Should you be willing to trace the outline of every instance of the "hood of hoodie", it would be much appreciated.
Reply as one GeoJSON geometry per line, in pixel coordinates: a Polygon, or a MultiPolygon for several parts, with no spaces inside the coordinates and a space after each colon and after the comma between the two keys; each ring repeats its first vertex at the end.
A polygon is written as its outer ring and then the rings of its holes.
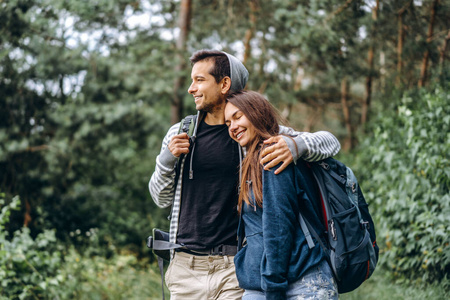
{"type": "Polygon", "coordinates": [[[225,52],[223,52],[228,58],[230,66],[230,72],[231,84],[230,93],[235,92],[237,92],[244,89],[248,80],[249,74],[248,70],[245,67],[237,58],[232,55],[225,52]]]}

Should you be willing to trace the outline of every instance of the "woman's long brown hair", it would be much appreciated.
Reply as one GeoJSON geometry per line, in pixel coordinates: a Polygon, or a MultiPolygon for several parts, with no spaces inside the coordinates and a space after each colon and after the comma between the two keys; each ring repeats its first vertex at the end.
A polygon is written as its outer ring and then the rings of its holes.
{"type": "Polygon", "coordinates": [[[246,146],[247,153],[242,166],[242,176],[240,184],[240,190],[238,208],[241,213],[243,201],[250,205],[255,205],[250,200],[250,190],[252,190],[257,205],[261,207],[263,199],[262,194],[262,166],[260,163],[262,149],[264,148],[263,140],[279,134],[279,123],[281,119],[280,115],[276,109],[259,93],[252,91],[243,91],[233,94],[228,97],[227,101],[237,107],[247,118],[254,127],[256,135],[255,139],[246,146]]]}

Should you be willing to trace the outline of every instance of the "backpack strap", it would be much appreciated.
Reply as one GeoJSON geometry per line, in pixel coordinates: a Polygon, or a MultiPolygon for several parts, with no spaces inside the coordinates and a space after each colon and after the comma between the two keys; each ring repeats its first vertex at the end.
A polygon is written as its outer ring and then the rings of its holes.
{"type": "Polygon", "coordinates": [[[178,133],[179,134],[183,132],[187,133],[191,137],[194,131],[195,123],[197,116],[198,115],[187,115],[180,123],[180,127],[178,133]]]}
{"type": "Polygon", "coordinates": [[[313,240],[312,242],[311,233],[320,245],[322,249],[325,254],[325,257],[331,268],[332,264],[329,252],[327,247],[325,245],[322,240],[312,226],[307,220],[307,219],[302,217],[301,213],[299,213],[300,222],[301,228],[303,231],[307,240],[310,249],[313,248],[314,244],[313,240]],[[311,247],[309,240],[308,242],[308,237],[313,245],[313,247],[311,247]]]}
{"type": "MultiPolygon", "coordinates": [[[[168,250],[182,248],[187,248],[181,245],[172,243],[167,241],[159,240],[153,240],[153,250],[168,250]]],[[[165,300],[164,285],[164,260],[161,256],[157,255],[157,260],[161,278],[161,284],[162,294],[163,300],[165,300]]]]}
{"type": "MultiPolygon", "coordinates": [[[[304,234],[309,247],[311,249],[315,247],[315,245],[311,237],[311,234],[305,221],[305,220],[300,212],[299,213],[299,222],[302,230],[304,234]]],[[[314,233],[315,233],[314,229],[313,232],[314,233]]]]}
{"type": "Polygon", "coordinates": [[[172,243],[168,241],[169,237],[169,233],[155,228],[153,230],[153,235],[147,238],[147,247],[150,248],[157,257],[158,266],[160,271],[162,296],[163,300],[165,299],[164,286],[164,260],[170,260],[170,252],[166,250],[181,248],[187,248],[178,244],[172,243]]]}
{"type": "Polygon", "coordinates": [[[165,300],[164,285],[164,261],[162,257],[157,256],[158,267],[159,267],[161,279],[162,298],[164,300],[165,300]]]}
{"type": "MultiPolygon", "coordinates": [[[[195,136],[193,136],[197,118],[197,115],[188,115],[180,122],[180,126],[179,129],[178,134],[183,133],[183,132],[188,134],[190,138],[191,144],[192,145],[195,140],[195,136]]],[[[181,169],[181,161],[185,154],[181,154],[178,160],[175,167],[175,184],[177,184],[181,172],[180,167],[181,169]]]]}

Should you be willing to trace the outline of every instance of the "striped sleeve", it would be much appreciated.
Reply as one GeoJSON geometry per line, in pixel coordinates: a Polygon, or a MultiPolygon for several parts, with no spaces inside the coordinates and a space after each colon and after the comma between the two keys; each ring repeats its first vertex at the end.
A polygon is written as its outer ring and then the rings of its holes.
{"type": "Polygon", "coordinates": [[[300,133],[298,137],[302,138],[306,145],[308,150],[307,153],[302,156],[303,159],[307,161],[316,161],[320,160],[336,155],[340,151],[341,147],[340,143],[334,135],[329,132],[325,131],[318,131],[320,132],[310,133],[304,132],[300,133]]]}
{"type": "Polygon", "coordinates": [[[325,131],[321,131],[313,133],[305,132],[298,132],[288,127],[280,126],[280,134],[287,135],[291,136],[294,140],[297,145],[296,149],[300,150],[298,154],[291,149],[291,153],[293,153],[294,159],[295,163],[299,157],[307,161],[316,161],[320,160],[336,155],[340,151],[341,147],[340,143],[334,135],[329,132],[325,131]],[[298,155],[296,157],[294,153],[298,155]]]}
{"type": "Polygon", "coordinates": [[[173,202],[175,190],[175,165],[178,159],[169,151],[168,146],[172,137],[178,134],[180,123],[177,123],[170,128],[163,140],[160,154],[157,156],[155,170],[150,179],[149,184],[149,190],[153,200],[156,204],[158,206],[162,208],[170,206],[173,202]]]}

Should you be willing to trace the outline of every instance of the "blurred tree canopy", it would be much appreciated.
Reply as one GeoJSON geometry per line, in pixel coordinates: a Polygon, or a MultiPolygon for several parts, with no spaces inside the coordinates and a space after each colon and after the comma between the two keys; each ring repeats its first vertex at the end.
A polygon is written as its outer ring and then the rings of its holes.
{"type": "Polygon", "coordinates": [[[386,108],[396,110],[402,103],[392,104],[390,95],[414,88],[449,82],[448,43],[450,36],[449,2],[436,0],[396,1],[362,0],[239,1],[225,0],[132,0],[2,0],[0,6],[0,191],[6,193],[8,199],[19,194],[23,204],[20,213],[13,213],[10,232],[25,224],[35,236],[47,228],[54,228],[58,238],[82,245],[81,235],[97,227],[104,243],[139,251],[153,226],[167,227],[167,210],[157,209],[150,197],[147,186],[163,136],[171,123],[195,109],[188,92],[190,69],[188,59],[192,52],[204,48],[220,49],[234,54],[244,62],[250,73],[248,89],[261,91],[276,105],[297,129],[311,131],[322,129],[332,131],[348,150],[357,144],[359,135],[375,110],[386,108]]]}

